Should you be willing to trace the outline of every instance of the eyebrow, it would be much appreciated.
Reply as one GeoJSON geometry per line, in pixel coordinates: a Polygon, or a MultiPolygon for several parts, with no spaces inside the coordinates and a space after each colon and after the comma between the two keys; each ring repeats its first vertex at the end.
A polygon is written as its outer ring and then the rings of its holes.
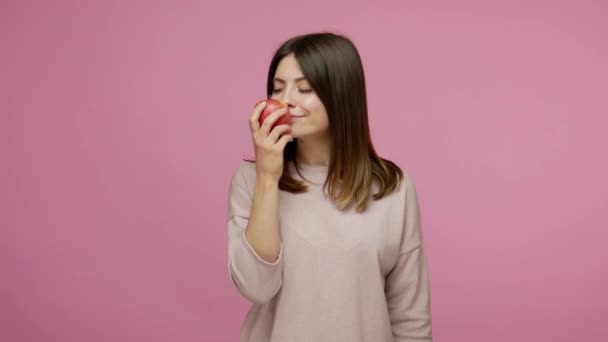
{"type": "MultiPolygon", "coordinates": [[[[274,81],[278,81],[277,82],[285,84],[286,83],[283,79],[276,77],[275,76],[274,81]]],[[[295,82],[304,81],[307,79],[304,77],[300,77],[295,79],[295,82]]]]}

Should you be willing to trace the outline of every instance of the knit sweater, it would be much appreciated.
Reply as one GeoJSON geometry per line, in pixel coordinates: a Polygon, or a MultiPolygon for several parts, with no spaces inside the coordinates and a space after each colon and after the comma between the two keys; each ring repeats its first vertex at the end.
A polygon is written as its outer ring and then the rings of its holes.
{"type": "MultiPolygon", "coordinates": [[[[279,190],[279,218],[281,245],[278,259],[271,263],[260,258],[245,237],[256,177],[256,164],[243,162],[232,175],[229,191],[228,218],[228,271],[231,282],[241,295],[252,303],[241,329],[240,342],[386,342],[431,341],[431,321],[428,267],[421,228],[420,210],[415,187],[411,177],[406,173],[396,190],[377,201],[371,198],[366,212],[359,213],[354,210],[338,210],[324,193],[322,185],[328,173],[328,167],[304,165],[299,169],[304,178],[298,175],[290,163],[291,173],[298,179],[306,179],[309,187],[308,192],[297,194],[279,190]]],[[[379,187],[373,183],[374,194],[379,187]]]]}

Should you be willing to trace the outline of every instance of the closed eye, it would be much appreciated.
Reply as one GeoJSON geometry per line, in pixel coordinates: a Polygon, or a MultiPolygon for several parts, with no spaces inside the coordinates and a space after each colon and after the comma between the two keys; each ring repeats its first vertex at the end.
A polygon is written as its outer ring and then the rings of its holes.
{"type": "MultiPolygon", "coordinates": [[[[314,91],[311,89],[297,89],[302,93],[310,93],[314,91]]],[[[273,93],[278,93],[282,91],[284,89],[275,89],[274,88],[273,93]]]]}

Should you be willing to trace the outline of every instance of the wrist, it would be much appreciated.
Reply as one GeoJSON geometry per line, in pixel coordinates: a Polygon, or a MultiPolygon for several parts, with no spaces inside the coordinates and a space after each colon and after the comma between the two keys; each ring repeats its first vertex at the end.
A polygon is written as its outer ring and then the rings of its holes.
{"type": "Polygon", "coordinates": [[[279,178],[264,174],[260,174],[256,179],[256,186],[259,186],[263,188],[275,187],[278,186],[279,180],[279,178]]]}

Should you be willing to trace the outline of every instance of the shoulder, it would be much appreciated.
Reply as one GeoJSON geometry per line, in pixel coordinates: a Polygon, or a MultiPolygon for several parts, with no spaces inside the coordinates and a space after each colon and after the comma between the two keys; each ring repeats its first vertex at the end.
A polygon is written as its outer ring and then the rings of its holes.
{"type": "Polygon", "coordinates": [[[400,179],[397,186],[397,192],[404,192],[410,189],[415,187],[413,178],[409,170],[400,163],[390,160],[384,159],[384,161],[391,165],[393,170],[397,173],[396,176],[400,179]]]}
{"type": "MultiPolygon", "coordinates": [[[[401,211],[407,204],[408,200],[412,197],[412,193],[416,197],[415,183],[413,177],[407,168],[396,162],[392,161],[388,161],[389,168],[393,174],[394,180],[393,187],[385,193],[382,197],[375,200],[386,203],[386,205],[396,208],[401,211]]],[[[380,182],[375,179],[373,183],[373,192],[377,194],[380,192],[380,182]]],[[[392,183],[393,181],[389,181],[386,183],[392,183]]]]}
{"type": "Polygon", "coordinates": [[[403,177],[400,183],[399,190],[400,196],[399,194],[400,201],[403,201],[403,205],[406,209],[406,212],[414,208],[417,208],[419,204],[418,194],[415,182],[411,174],[405,170],[403,170],[403,177]]]}
{"type": "Polygon", "coordinates": [[[231,183],[232,187],[238,186],[249,190],[254,183],[256,176],[256,167],[255,162],[249,162],[244,160],[233,170],[231,178],[231,183]]]}
{"type": "Polygon", "coordinates": [[[399,167],[402,172],[402,176],[400,180],[397,188],[395,192],[398,193],[398,197],[402,199],[406,199],[408,197],[412,196],[416,196],[416,186],[415,181],[412,175],[405,167],[399,166],[399,167]]]}
{"type": "Polygon", "coordinates": [[[240,163],[235,169],[233,172],[233,177],[239,175],[237,176],[248,177],[255,176],[256,169],[256,165],[255,162],[251,162],[243,160],[240,163]]]}
{"type": "Polygon", "coordinates": [[[401,181],[401,186],[405,188],[406,190],[415,188],[415,183],[413,178],[411,174],[404,170],[403,171],[403,177],[401,181]]]}

